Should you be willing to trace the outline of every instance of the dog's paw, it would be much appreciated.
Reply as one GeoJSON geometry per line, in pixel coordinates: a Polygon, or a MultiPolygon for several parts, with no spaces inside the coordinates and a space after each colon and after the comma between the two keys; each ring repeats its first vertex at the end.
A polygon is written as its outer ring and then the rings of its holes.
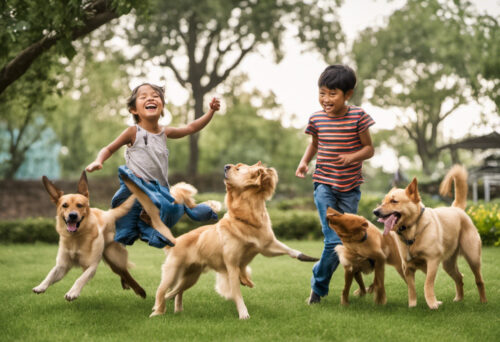
{"type": "Polygon", "coordinates": [[[249,311],[246,311],[239,314],[239,319],[242,320],[246,320],[250,318],[250,316],[248,312],[249,311]]]}
{"type": "Polygon", "coordinates": [[[302,253],[300,253],[297,257],[298,260],[306,262],[314,262],[320,260],[317,258],[306,255],[302,253]]]}
{"type": "Polygon", "coordinates": [[[34,293],[39,294],[44,293],[46,291],[46,287],[40,286],[38,286],[32,289],[32,290],[34,293]]]}
{"type": "Polygon", "coordinates": [[[153,311],[150,315],[149,317],[151,318],[157,316],[163,315],[163,313],[158,311],[153,311]]]}
{"type": "Polygon", "coordinates": [[[79,293],[77,293],[73,291],[69,291],[69,292],[65,294],[65,299],[70,302],[77,299],[79,297],[79,293]]]}
{"type": "Polygon", "coordinates": [[[437,301],[433,303],[428,303],[429,308],[432,310],[437,310],[442,303],[442,301],[437,301]]]}
{"type": "Polygon", "coordinates": [[[346,307],[349,306],[349,302],[347,298],[344,298],[344,296],[341,296],[341,305],[346,307]]]}

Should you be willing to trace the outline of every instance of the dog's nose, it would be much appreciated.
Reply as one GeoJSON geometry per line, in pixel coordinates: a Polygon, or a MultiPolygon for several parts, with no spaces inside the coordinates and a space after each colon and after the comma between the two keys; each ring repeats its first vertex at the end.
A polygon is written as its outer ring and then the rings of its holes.
{"type": "Polygon", "coordinates": [[[374,215],[378,217],[380,217],[380,211],[377,209],[376,208],[373,212],[374,215]]]}
{"type": "Polygon", "coordinates": [[[68,218],[70,220],[77,220],[78,218],[78,214],[74,212],[70,212],[72,213],[69,213],[68,218]]]}
{"type": "Polygon", "coordinates": [[[227,164],[224,166],[224,171],[227,172],[231,167],[231,165],[227,164]]]}

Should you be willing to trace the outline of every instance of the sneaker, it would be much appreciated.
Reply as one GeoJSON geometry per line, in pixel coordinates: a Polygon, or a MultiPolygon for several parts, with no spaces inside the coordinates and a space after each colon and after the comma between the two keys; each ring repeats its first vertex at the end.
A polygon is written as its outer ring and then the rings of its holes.
{"type": "Polygon", "coordinates": [[[318,303],[320,303],[321,299],[321,297],[312,290],[311,291],[309,298],[307,300],[307,304],[310,305],[318,303]]]}

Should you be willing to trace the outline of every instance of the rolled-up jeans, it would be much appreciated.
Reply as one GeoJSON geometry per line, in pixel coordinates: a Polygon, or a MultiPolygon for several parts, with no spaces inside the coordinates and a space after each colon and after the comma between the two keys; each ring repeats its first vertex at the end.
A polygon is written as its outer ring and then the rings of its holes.
{"type": "Polygon", "coordinates": [[[347,192],[335,191],[330,185],[319,183],[314,183],[314,199],[318,211],[324,237],[324,247],[321,258],[313,267],[312,271],[313,275],[311,281],[311,288],[318,296],[326,296],[329,291],[329,284],[333,274],[339,263],[339,259],[334,248],[338,245],[342,243],[336,232],[329,227],[326,216],[327,208],[331,207],[342,213],[356,213],[357,211],[361,194],[359,186],[347,192]]]}

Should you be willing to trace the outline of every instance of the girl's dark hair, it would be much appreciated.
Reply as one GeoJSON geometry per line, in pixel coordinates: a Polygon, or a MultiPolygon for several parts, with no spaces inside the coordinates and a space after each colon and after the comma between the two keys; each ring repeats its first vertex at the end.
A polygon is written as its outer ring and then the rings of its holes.
{"type": "Polygon", "coordinates": [[[329,89],[340,89],[345,93],[350,90],[354,89],[356,82],[356,76],[354,71],[349,67],[345,65],[331,65],[326,68],[319,77],[318,84],[319,87],[325,86],[329,89]]]}
{"type": "MultiPolygon", "coordinates": [[[[131,108],[132,109],[136,109],[136,103],[137,95],[139,88],[146,85],[149,86],[159,95],[163,105],[165,105],[164,94],[164,88],[159,86],[148,83],[143,83],[133,89],[131,94],[127,101],[127,106],[130,113],[131,108]]],[[[140,122],[140,119],[138,115],[132,113],[135,122],[138,123],[140,122]]],[[[162,117],[163,115],[163,111],[161,115],[162,117]]]]}

